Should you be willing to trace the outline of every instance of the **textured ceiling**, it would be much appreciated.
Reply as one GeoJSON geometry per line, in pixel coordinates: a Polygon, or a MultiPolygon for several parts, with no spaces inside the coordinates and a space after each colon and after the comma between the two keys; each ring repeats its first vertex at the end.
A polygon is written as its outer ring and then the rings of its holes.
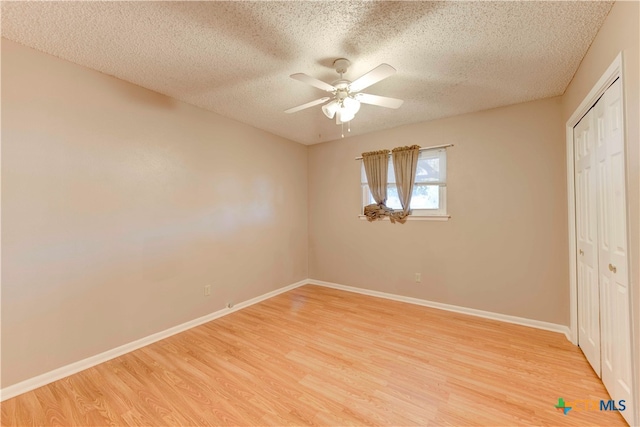
{"type": "Polygon", "coordinates": [[[366,93],[405,99],[404,104],[396,110],[364,104],[351,125],[352,135],[548,97],[562,94],[612,6],[612,2],[587,1],[525,2],[388,2],[384,1],[244,2],[6,2],[2,2],[2,36],[20,43],[299,142],[309,144],[340,138],[340,127],[323,115],[319,105],[293,114],[282,113],[287,109],[327,95],[327,93],[287,77],[301,72],[330,83],[338,77],[331,67],[334,59],[345,56],[353,63],[344,77],[353,80],[383,62],[395,67],[398,73],[366,89],[366,93]]]}

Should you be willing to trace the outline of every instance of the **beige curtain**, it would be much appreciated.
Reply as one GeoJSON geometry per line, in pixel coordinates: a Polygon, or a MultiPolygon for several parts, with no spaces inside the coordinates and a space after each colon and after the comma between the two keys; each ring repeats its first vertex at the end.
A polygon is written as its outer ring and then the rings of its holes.
{"type": "Polygon", "coordinates": [[[387,193],[387,181],[389,154],[389,150],[380,150],[377,151],[362,153],[363,162],[370,191],[376,203],[364,207],[364,214],[370,222],[371,221],[387,216],[391,216],[393,210],[386,207],[387,193]]]}
{"type": "Polygon", "coordinates": [[[413,188],[415,181],[420,146],[416,145],[400,147],[392,149],[392,157],[398,194],[403,210],[393,212],[391,218],[396,220],[401,223],[406,222],[406,218],[411,214],[410,205],[413,188]]]}

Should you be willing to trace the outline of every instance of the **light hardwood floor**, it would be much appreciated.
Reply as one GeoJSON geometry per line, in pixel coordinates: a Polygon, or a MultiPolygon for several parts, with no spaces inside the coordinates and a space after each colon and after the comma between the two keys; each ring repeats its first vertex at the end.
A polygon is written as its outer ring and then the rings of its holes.
{"type": "Polygon", "coordinates": [[[560,396],[566,401],[609,399],[607,392],[582,355],[564,335],[321,287],[307,285],[182,333],[2,403],[2,425],[81,425],[207,426],[212,425],[256,426],[261,425],[382,425],[405,426],[450,425],[462,426],[561,425],[626,425],[618,412],[583,411],[578,405],[566,415],[554,408],[560,396]]]}

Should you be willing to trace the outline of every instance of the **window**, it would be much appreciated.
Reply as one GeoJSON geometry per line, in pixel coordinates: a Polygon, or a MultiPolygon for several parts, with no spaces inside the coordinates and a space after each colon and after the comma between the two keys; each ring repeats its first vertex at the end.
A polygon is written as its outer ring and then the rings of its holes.
{"type": "MultiPolygon", "coordinates": [[[[420,151],[417,165],[416,176],[411,202],[412,216],[446,216],[446,152],[444,148],[420,151]]],[[[394,209],[402,209],[398,196],[392,159],[389,155],[387,198],[387,207],[394,209]]],[[[363,162],[361,168],[362,204],[362,208],[367,205],[375,203],[369,189],[363,162]]]]}

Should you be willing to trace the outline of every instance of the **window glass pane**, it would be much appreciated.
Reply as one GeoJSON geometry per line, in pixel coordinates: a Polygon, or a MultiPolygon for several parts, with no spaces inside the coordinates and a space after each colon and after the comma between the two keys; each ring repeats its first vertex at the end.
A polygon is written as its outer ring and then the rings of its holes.
{"type": "Polygon", "coordinates": [[[415,185],[412,196],[411,205],[411,209],[439,209],[440,205],[439,196],[439,185],[415,185]]]}
{"type": "MultiPolygon", "coordinates": [[[[416,185],[413,190],[411,204],[411,209],[440,209],[440,202],[439,198],[440,194],[438,185],[416,185]]],[[[387,206],[393,209],[402,209],[399,199],[396,185],[388,185],[387,194],[387,206]]],[[[367,185],[365,186],[367,197],[367,201],[365,205],[370,204],[376,204],[367,185]]]]}
{"type": "Polygon", "coordinates": [[[365,185],[364,187],[366,191],[366,195],[367,195],[365,206],[370,204],[374,204],[375,202],[372,195],[368,185],[365,185]]]}
{"type": "Polygon", "coordinates": [[[438,182],[444,180],[441,176],[439,152],[435,152],[422,151],[418,161],[416,175],[416,182],[438,182]]]}
{"type": "Polygon", "coordinates": [[[387,201],[386,206],[393,209],[402,209],[398,194],[396,185],[395,184],[393,185],[388,185],[387,192],[387,201]]]}

